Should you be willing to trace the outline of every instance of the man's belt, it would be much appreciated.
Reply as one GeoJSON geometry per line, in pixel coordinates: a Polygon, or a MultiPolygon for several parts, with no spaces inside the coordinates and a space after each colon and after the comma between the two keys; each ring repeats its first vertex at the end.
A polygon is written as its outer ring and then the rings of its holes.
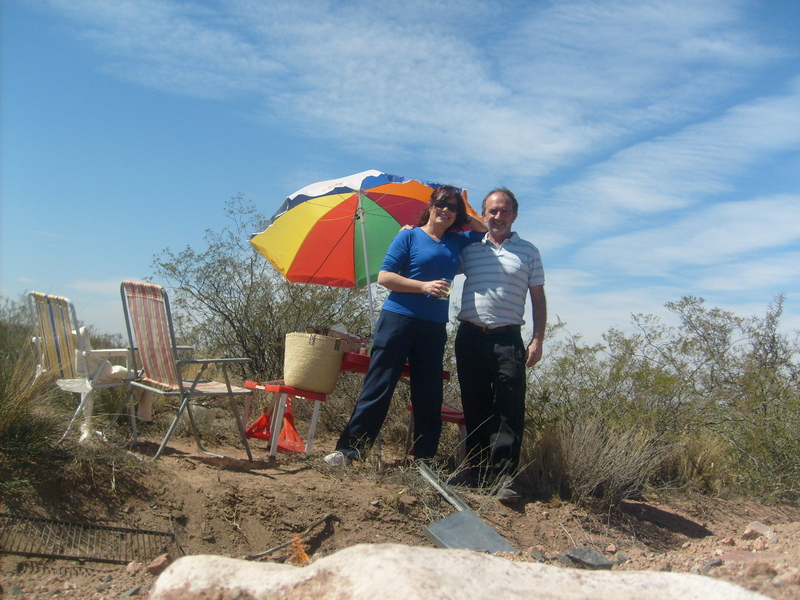
{"type": "Polygon", "coordinates": [[[509,325],[490,327],[489,326],[477,325],[471,322],[463,320],[460,323],[470,328],[478,330],[485,334],[500,334],[514,331],[518,332],[522,329],[520,325],[509,325]]]}

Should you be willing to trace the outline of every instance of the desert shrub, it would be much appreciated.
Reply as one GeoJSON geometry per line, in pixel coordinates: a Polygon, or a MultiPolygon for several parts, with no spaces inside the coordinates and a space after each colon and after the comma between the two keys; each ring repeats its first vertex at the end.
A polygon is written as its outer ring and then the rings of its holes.
{"type": "Polygon", "coordinates": [[[641,428],[627,428],[616,425],[599,415],[585,415],[582,419],[560,420],[557,433],[561,463],[558,467],[563,474],[562,486],[573,501],[582,505],[594,499],[603,504],[616,505],[622,500],[641,495],[664,457],[666,451],[662,442],[649,431],[641,428]]]}
{"type": "Polygon", "coordinates": [[[678,327],[667,327],[653,316],[635,315],[632,320],[638,331],[630,335],[611,328],[604,336],[605,344],[585,345],[579,336],[569,337],[550,345],[544,361],[531,374],[528,399],[528,430],[526,451],[543,487],[565,488],[579,500],[598,490],[592,487],[593,478],[614,481],[609,499],[615,500],[645,483],[675,486],[692,486],[709,493],[734,488],[763,500],[799,501],[800,497],[800,389],[799,346],[778,330],[784,298],[778,297],[764,317],[743,318],[717,308],[706,308],[702,299],[686,297],[665,306],[679,318],[678,327]],[[601,470],[613,460],[619,473],[634,472],[640,460],[648,467],[648,479],[639,479],[637,485],[627,486],[601,470]],[[575,458],[580,451],[576,444],[585,445],[599,457],[593,474],[586,457],[575,458]],[[620,452],[615,443],[620,439],[637,446],[637,452],[620,452]],[[678,452],[685,452],[683,460],[675,459],[678,452]],[[652,463],[660,455],[661,466],[652,463]]]}
{"type": "Polygon", "coordinates": [[[30,483],[30,471],[53,446],[55,424],[54,419],[41,410],[52,398],[55,393],[51,382],[41,378],[35,381],[35,364],[34,353],[29,342],[16,352],[0,354],[0,495],[26,490],[30,483]]]}
{"type": "Polygon", "coordinates": [[[6,368],[15,363],[21,352],[26,351],[26,344],[30,341],[31,333],[30,315],[25,295],[15,300],[8,298],[0,297],[0,356],[3,360],[6,368]]]}
{"type": "Polygon", "coordinates": [[[739,431],[730,427],[731,444],[735,448],[734,455],[737,459],[735,487],[737,491],[768,502],[785,502],[797,504],[800,500],[800,423],[797,414],[798,408],[796,404],[791,412],[785,412],[782,417],[775,415],[767,417],[758,416],[739,431]]]}
{"type": "Polygon", "coordinates": [[[690,434],[681,435],[675,443],[670,446],[669,452],[660,465],[655,477],[656,482],[666,487],[688,488],[710,495],[726,495],[731,489],[737,476],[736,456],[731,453],[730,443],[711,430],[701,430],[690,434]]]}

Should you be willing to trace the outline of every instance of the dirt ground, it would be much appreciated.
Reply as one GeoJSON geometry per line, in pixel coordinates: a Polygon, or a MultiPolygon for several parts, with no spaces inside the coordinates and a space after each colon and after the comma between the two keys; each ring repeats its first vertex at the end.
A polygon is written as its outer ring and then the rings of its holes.
{"type": "MultiPolygon", "coordinates": [[[[0,505],[0,511],[145,530],[176,533],[183,554],[214,554],[240,558],[264,552],[262,560],[283,561],[301,558],[304,550],[311,560],[355,544],[389,542],[432,547],[424,528],[455,511],[413,468],[384,448],[381,465],[373,459],[354,466],[332,468],[321,461],[334,440],[322,432],[311,456],[280,453],[276,462],[268,459],[267,441],[253,440],[254,463],[249,463],[241,446],[208,446],[229,458],[216,458],[200,453],[188,438],[172,439],[165,455],[156,463],[121,456],[105,468],[86,460],[83,469],[89,469],[89,487],[73,486],[54,475],[50,486],[24,506],[0,505]],[[295,547],[285,547],[295,537],[295,547]]],[[[691,497],[649,497],[624,504],[620,512],[597,515],[569,504],[527,497],[513,507],[505,506],[490,496],[459,489],[462,498],[517,549],[507,560],[543,562],[566,569],[557,556],[573,548],[589,546],[617,563],[613,569],[692,572],[730,581],[777,599],[800,598],[800,509],[762,506],[750,502],[691,497]],[[758,520],[773,532],[753,539],[742,539],[750,523],[758,520]]],[[[0,598],[57,598],[76,599],[146,597],[155,576],[146,570],[148,559],[124,565],[0,554],[0,598]]],[[[153,453],[153,440],[138,448],[142,454],[153,453]]]]}

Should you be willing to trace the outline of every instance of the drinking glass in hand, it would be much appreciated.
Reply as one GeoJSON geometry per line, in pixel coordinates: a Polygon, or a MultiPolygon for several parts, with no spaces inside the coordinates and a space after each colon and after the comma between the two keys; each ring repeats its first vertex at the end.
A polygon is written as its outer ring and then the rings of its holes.
{"type": "Polygon", "coordinates": [[[447,288],[441,292],[443,293],[439,297],[440,300],[448,301],[452,288],[453,279],[443,278],[441,280],[447,283],[447,288]]]}

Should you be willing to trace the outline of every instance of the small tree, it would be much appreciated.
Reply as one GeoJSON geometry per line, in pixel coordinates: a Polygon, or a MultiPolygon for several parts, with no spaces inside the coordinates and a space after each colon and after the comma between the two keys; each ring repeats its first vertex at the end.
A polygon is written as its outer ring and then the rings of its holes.
{"type": "Polygon", "coordinates": [[[155,277],[172,289],[171,300],[180,332],[186,341],[205,353],[251,358],[250,364],[241,367],[241,377],[250,375],[263,380],[279,379],[282,375],[284,338],[287,332],[304,331],[310,326],[328,327],[341,322],[358,335],[369,334],[369,317],[366,295],[363,290],[288,283],[248,242],[251,235],[266,228],[267,220],[251,203],[238,196],[226,203],[225,213],[231,224],[220,231],[207,230],[204,238],[209,246],[200,253],[189,246],[177,253],[167,249],[154,259],[155,277]]]}

